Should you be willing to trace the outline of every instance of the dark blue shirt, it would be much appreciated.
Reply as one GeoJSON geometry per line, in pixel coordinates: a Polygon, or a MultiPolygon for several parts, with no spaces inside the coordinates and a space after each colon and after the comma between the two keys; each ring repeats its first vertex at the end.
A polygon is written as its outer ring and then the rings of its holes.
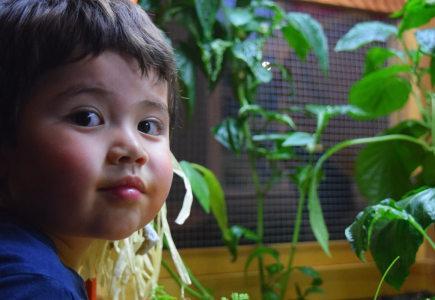
{"type": "Polygon", "coordinates": [[[85,288],[85,284],[82,278],[73,270],[62,264],[56,253],[57,251],[54,243],[49,237],[29,224],[21,220],[9,211],[0,207],[0,299],[16,300],[21,299],[43,300],[56,299],[66,299],[83,300],[88,299],[85,288]]]}

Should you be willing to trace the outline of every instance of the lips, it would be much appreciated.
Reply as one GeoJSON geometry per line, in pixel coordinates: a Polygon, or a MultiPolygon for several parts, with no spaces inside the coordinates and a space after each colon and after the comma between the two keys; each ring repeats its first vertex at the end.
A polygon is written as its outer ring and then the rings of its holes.
{"type": "Polygon", "coordinates": [[[111,195],[111,196],[117,200],[126,201],[138,201],[146,191],[145,185],[143,181],[139,177],[135,176],[126,176],[119,180],[112,182],[100,190],[111,195]]]}

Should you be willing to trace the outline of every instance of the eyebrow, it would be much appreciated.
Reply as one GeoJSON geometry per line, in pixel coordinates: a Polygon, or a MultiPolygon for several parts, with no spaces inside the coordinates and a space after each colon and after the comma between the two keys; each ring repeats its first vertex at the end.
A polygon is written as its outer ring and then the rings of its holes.
{"type": "MultiPolygon", "coordinates": [[[[60,100],[65,98],[72,97],[82,94],[90,93],[91,94],[99,94],[111,97],[114,97],[114,93],[103,88],[98,87],[94,86],[80,85],[76,85],[58,94],[55,98],[60,100]]],[[[150,107],[158,109],[163,111],[170,116],[169,112],[168,107],[162,104],[157,101],[145,99],[145,100],[141,101],[141,106],[146,107],[150,107]]]]}

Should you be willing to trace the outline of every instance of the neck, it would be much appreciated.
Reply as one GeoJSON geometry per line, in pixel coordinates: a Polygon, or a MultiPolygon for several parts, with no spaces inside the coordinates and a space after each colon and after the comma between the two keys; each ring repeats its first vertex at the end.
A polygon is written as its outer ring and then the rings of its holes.
{"type": "Polygon", "coordinates": [[[56,246],[57,250],[58,250],[57,254],[61,262],[66,266],[78,272],[82,259],[86,251],[90,246],[95,239],[89,238],[71,237],[65,238],[49,232],[45,232],[52,240],[56,246]]]}

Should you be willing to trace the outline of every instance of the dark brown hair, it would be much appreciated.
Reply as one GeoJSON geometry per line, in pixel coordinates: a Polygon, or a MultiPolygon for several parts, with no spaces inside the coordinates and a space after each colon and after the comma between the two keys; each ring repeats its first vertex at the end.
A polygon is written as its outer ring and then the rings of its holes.
{"type": "Polygon", "coordinates": [[[26,94],[41,76],[49,70],[66,63],[80,60],[91,54],[96,56],[108,50],[130,55],[137,60],[144,75],[156,70],[159,80],[166,80],[168,84],[168,103],[172,126],[176,115],[179,98],[178,76],[172,50],[157,27],[152,22],[143,9],[129,0],[0,0],[0,144],[6,141],[12,142],[16,133],[16,127],[26,94]]]}

